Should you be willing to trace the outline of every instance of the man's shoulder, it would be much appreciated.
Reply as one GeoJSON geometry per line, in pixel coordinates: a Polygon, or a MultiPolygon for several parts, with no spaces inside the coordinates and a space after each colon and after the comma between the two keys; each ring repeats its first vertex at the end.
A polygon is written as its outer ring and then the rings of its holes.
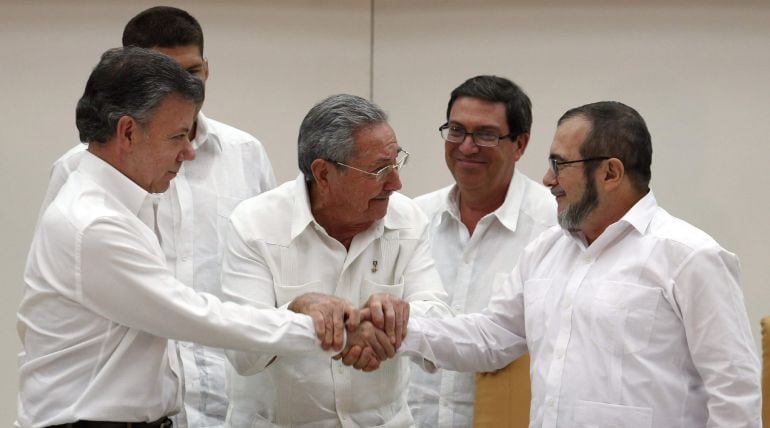
{"type": "Polygon", "coordinates": [[[520,208],[520,212],[528,216],[536,222],[546,227],[556,224],[556,217],[557,207],[555,199],[549,189],[525,175],[521,174],[524,184],[524,193],[520,208]]]}
{"type": "Polygon", "coordinates": [[[448,196],[455,185],[448,185],[448,186],[441,188],[419,196],[414,199],[414,201],[425,214],[428,218],[432,218],[437,214],[439,214],[447,209],[447,204],[448,196]]]}
{"type": "Polygon", "coordinates": [[[208,131],[209,136],[212,136],[218,140],[222,145],[232,145],[253,144],[262,147],[262,145],[256,137],[249,133],[233,126],[208,117],[204,117],[208,131]]]}
{"type": "Polygon", "coordinates": [[[277,242],[286,240],[292,223],[292,217],[294,213],[296,180],[283,183],[277,187],[244,200],[237,205],[230,216],[230,220],[236,229],[245,237],[252,239],[273,241],[277,242]]]}
{"type": "Polygon", "coordinates": [[[65,169],[70,172],[75,170],[84,156],[87,149],[88,145],[84,143],[79,143],[69,149],[52,163],[52,170],[65,169]]]}
{"type": "Polygon", "coordinates": [[[400,229],[406,231],[411,231],[418,235],[422,235],[422,231],[428,226],[428,218],[415,201],[400,193],[394,192],[390,198],[387,212],[385,218],[385,227],[391,229],[400,229]]]}
{"type": "Polygon", "coordinates": [[[650,222],[647,235],[655,239],[663,241],[667,243],[672,247],[679,247],[685,251],[695,251],[707,248],[721,248],[718,242],[710,235],[704,231],[684,220],[672,215],[662,208],[658,207],[655,212],[650,222]]]}

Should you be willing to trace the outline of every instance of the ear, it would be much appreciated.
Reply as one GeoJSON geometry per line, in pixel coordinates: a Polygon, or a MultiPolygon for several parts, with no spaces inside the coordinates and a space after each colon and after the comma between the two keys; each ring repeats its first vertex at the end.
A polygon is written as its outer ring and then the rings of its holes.
{"type": "Polygon", "coordinates": [[[606,165],[603,172],[604,174],[603,181],[604,185],[608,190],[612,190],[620,186],[625,178],[625,172],[623,162],[616,158],[611,158],[606,161],[606,165]]]}
{"type": "Polygon", "coordinates": [[[131,149],[138,140],[139,135],[141,131],[139,124],[134,118],[124,115],[119,118],[116,128],[115,138],[121,148],[125,150],[131,149]]]}
{"type": "Polygon", "coordinates": [[[517,147],[514,152],[514,160],[518,162],[521,157],[523,156],[528,145],[528,142],[530,137],[529,133],[523,133],[518,136],[514,142],[514,144],[517,144],[517,147]]]}
{"type": "Polygon", "coordinates": [[[203,58],[203,71],[204,77],[203,82],[205,83],[207,80],[209,76],[209,64],[207,58],[203,58]]]}
{"type": "Polygon", "coordinates": [[[322,159],[315,159],[311,164],[310,168],[314,178],[315,184],[320,191],[326,191],[329,187],[329,183],[330,163],[322,159]]]}

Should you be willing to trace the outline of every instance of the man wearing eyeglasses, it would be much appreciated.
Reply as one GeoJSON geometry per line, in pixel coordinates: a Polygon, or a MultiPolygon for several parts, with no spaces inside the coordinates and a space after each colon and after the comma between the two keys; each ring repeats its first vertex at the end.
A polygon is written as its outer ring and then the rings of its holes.
{"type": "Polygon", "coordinates": [[[739,282],[739,260],[705,233],[660,209],[650,188],[652,150],[651,139],[643,118],[633,109],[618,102],[599,102],[568,110],[559,121],[550,151],[550,167],[542,178],[557,200],[559,225],[541,234],[522,254],[516,267],[483,312],[442,320],[411,318],[402,351],[416,352],[438,366],[454,370],[493,370],[504,366],[527,350],[531,356],[532,394],[530,427],[604,426],[641,428],[656,427],[761,427],[760,367],[739,282]]]}
{"type": "MultiPolygon", "coordinates": [[[[259,307],[286,307],[299,313],[319,308],[341,324],[343,308],[362,308],[362,327],[373,341],[360,342],[361,331],[348,332],[348,350],[353,342],[363,344],[340,361],[302,356],[288,358],[232,352],[227,355],[239,373],[247,375],[264,370],[271,375],[275,388],[259,390],[254,403],[269,403],[256,414],[254,424],[302,427],[409,426],[413,424],[406,398],[410,364],[404,359],[387,360],[375,373],[363,373],[342,365],[351,362],[356,369],[373,369],[399,347],[410,313],[425,316],[447,316],[451,310],[442,302],[446,297],[429,251],[428,223],[418,206],[397,192],[401,187],[399,171],[405,164],[409,154],[401,148],[383,110],[363,98],[344,94],[329,97],[313,107],[302,121],[298,141],[298,161],[301,173],[297,179],[242,203],[231,216],[223,267],[222,291],[225,298],[259,307]]],[[[230,390],[249,389],[249,378],[238,378],[230,390]]]]}
{"type": "MultiPolygon", "coordinates": [[[[525,176],[515,168],[517,161],[522,157],[529,142],[532,117],[530,99],[516,84],[507,79],[495,76],[476,76],[464,82],[451,93],[447,111],[447,122],[439,128],[444,144],[445,161],[455,181],[452,185],[417,198],[417,202],[430,219],[431,250],[454,313],[480,312],[489,302],[495,284],[511,272],[523,248],[541,232],[556,222],[556,211],[553,199],[546,188],[525,176]]],[[[474,374],[443,371],[433,374],[413,369],[409,395],[409,404],[418,426],[433,427],[471,427],[473,415],[475,383],[474,374]]]]}

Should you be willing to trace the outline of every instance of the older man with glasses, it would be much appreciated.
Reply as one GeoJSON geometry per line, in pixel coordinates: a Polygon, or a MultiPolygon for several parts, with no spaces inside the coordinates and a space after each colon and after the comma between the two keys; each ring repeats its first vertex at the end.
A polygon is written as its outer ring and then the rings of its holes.
{"type": "MultiPolygon", "coordinates": [[[[261,389],[253,399],[258,409],[253,422],[257,425],[332,427],[363,426],[409,426],[414,424],[405,399],[409,376],[409,363],[403,359],[387,360],[375,373],[362,373],[342,364],[353,363],[355,368],[368,370],[378,367],[380,360],[391,356],[400,345],[410,313],[425,316],[444,316],[450,313],[441,283],[430,255],[427,220],[413,201],[395,192],[401,188],[399,169],[404,166],[409,154],[400,147],[384,112],[371,102],[353,95],[334,95],[313,106],[301,124],[298,141],[300,177],[242,203],[231,216],[223,267],[222,291],[226,298],[260,307],[284,307],[314,316],[322,312],[341,326],[346,317],[363,319],[360,329],[347,333],[347,349],[353,351],[341,361],[305,356],[287,358],[236,352],[227,354],[237,371],[246,375],[266,370],[274,380],[275,389],[261,389]]],[[[237,378],[233,390],[251,389],[248,378],[237,378]]],[[[334,344],[342,344],[342,336],[334,338],[334,344]]]]}

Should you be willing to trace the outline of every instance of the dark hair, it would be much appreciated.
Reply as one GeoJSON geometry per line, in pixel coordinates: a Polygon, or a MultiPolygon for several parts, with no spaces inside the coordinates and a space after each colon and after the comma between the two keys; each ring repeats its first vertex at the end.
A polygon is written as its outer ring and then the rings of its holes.
{"type": "Polygon", "coordinates": [[[452,91],[447,109],[447,121],[456,98],[464,96],[476,98],[492,102],[499,102],[504,103],[506,110],[506,116],[509,132],[515,136],[530,132],[532,122],[531,101],[521,88],[511,81],[505,78],[489,75],[480,75],[467,80],[452,91]]]}
{"type": "Polygon", "coordinates": [[[203,55],[204,41],[202,29],[198,21],[184,10],[173,7],[163,6],[158,6],[150,8],[139,13],[126,24],[122,38],[123,46],[135,46],[149,49],[154,47],[169,48],[192,45],[198,46],[201,56],[203,55]]]}
{"type": "Polygon", "coordinates": [[[123,116],[130,116],[143,123],[147,121],[152,112],[167,96],[175,95],[199,104],[204,100],[204,88],[202,82],[187,72],[175,61],[169,57],[154,51],[135,47],[112,48],[104,53],[88,79],[83,95],[78,102],[76,110],[76,123],[82,142],[95,143],[106,143],[115,133],[118,120],[123,116]]]}
{"type": "MultiPolygon", "coordinates": [[[[566,112],[558,121],[558,125],[574,117],[582,117],[590,123],[590,129],[581,147],[580,152],[581,157],[586,158],[600,156],[608,156],[618,158],[623,162],[626,173],[639,192],[647,192],[651,178],[652,147],[650,134],[644,120],[638,112],[632,108],[619,102],[605,101],[589,104],[574,108],[566,112]]],[[[585,168],[586,174],[592,173],[599,165],[588,163],[585,168]]]]}
{"type": "Polygon", "coordinates": [[[330,96],[313,106],[304,118],[300,127],[298,141],[298,165],[308,183],[314,181],[310,165],[316,159],[323,159],[340,162],[345,162],[355,154],[355,146],[354,137],[355,133],[373,125],[387,122],[387,115],[380,107],[365,99],[357,96],[345,94],[339,94],[330,96]]]}

